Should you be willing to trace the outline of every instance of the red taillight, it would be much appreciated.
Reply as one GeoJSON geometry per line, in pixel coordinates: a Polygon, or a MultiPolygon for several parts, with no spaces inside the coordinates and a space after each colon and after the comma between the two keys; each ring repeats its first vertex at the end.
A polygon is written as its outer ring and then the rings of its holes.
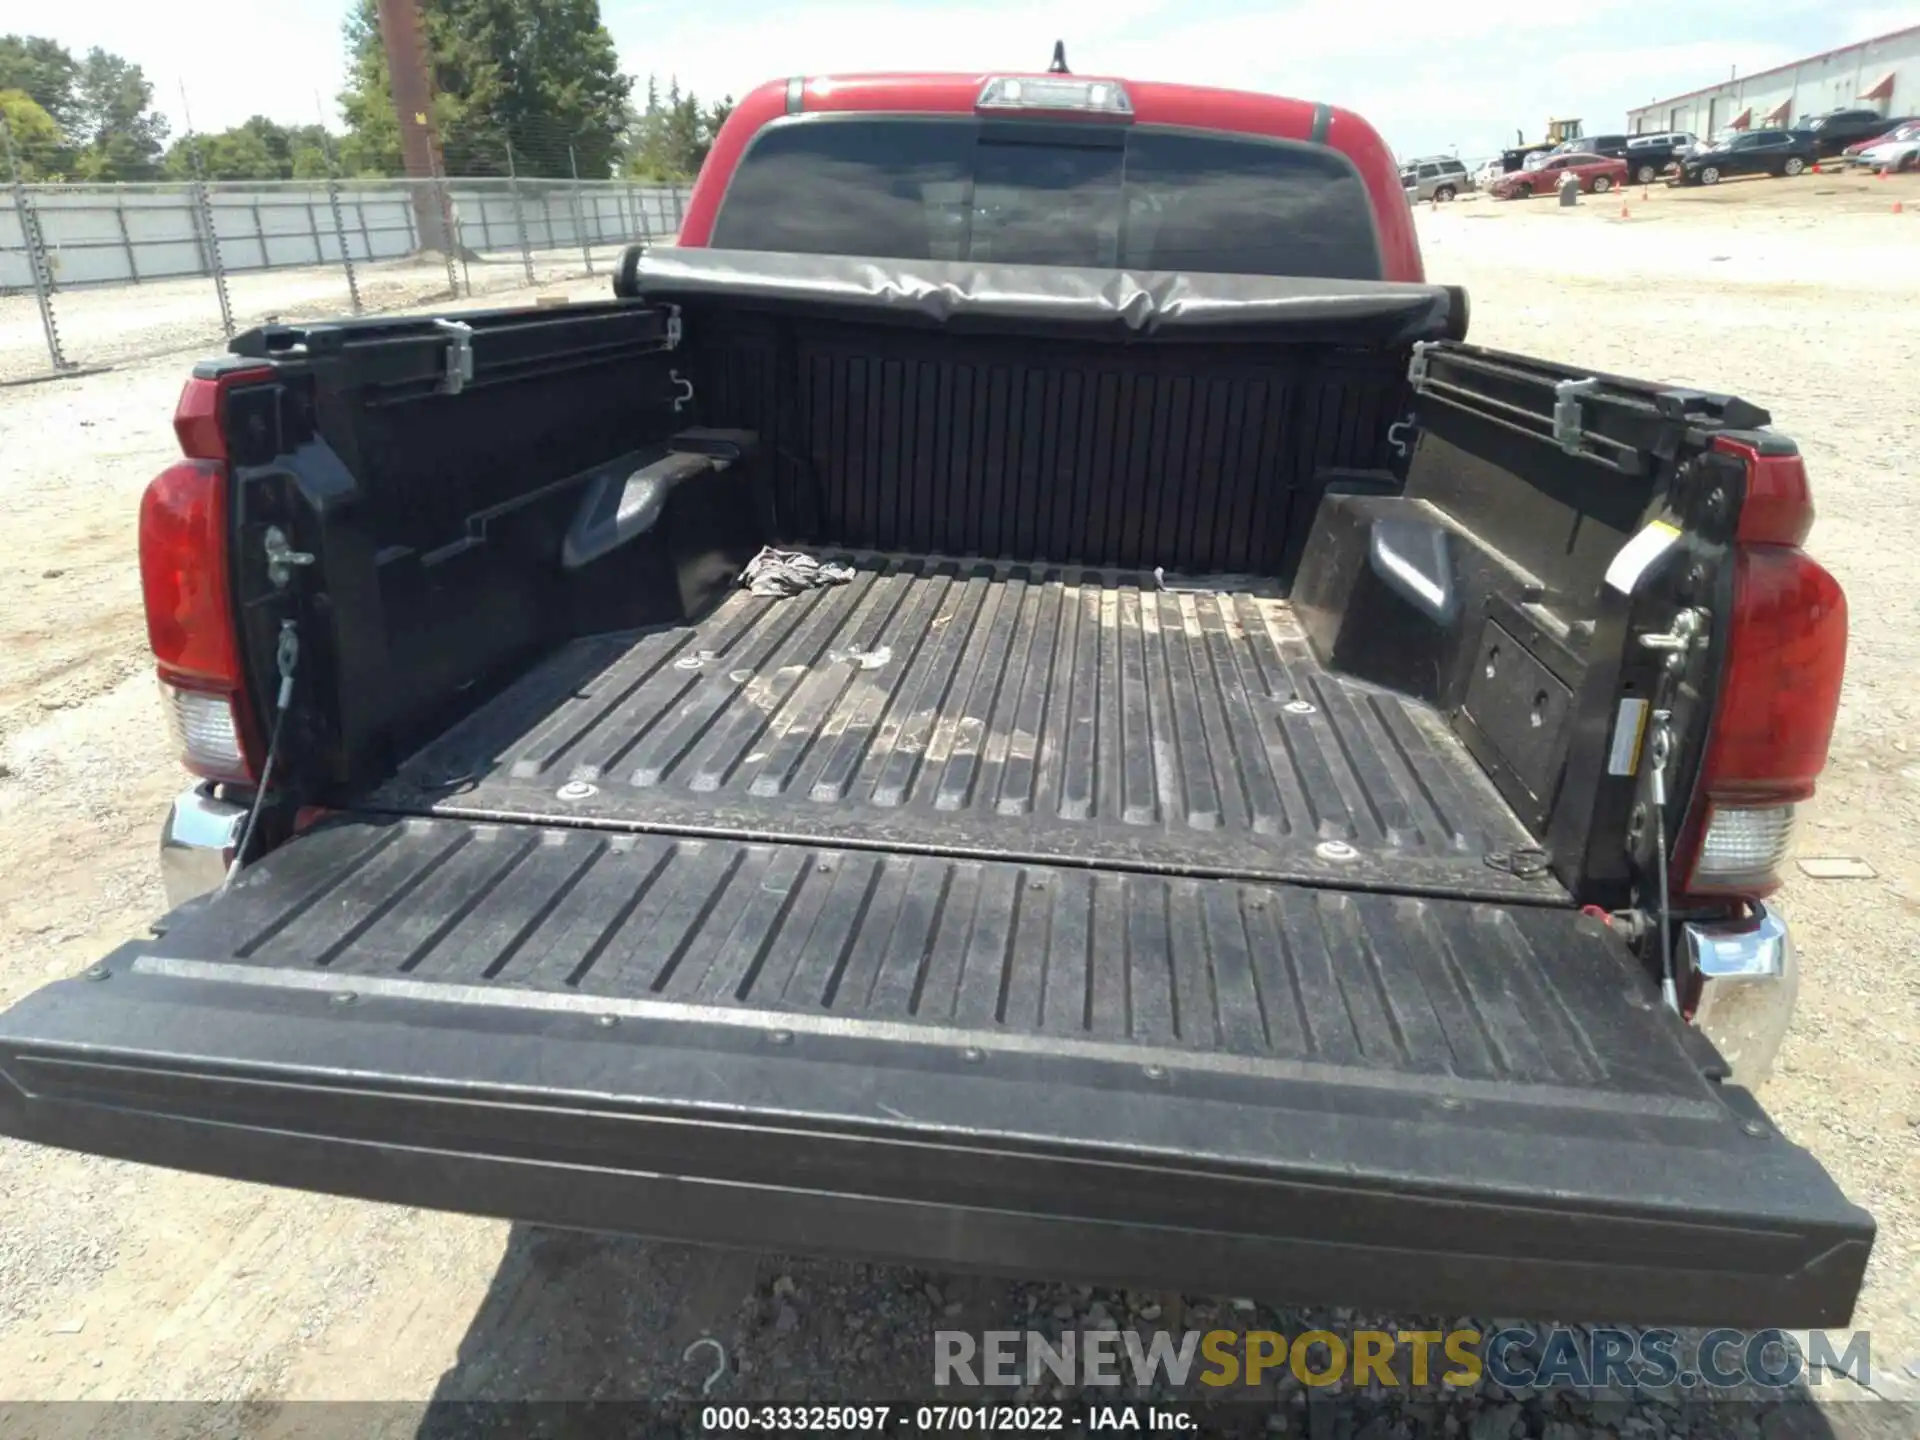
{"type": "Polygon", "coordinates": [[[150,646],[155,657],[169,720],[187,768],[208,778],[241,782],[257,774],[257,751],[246,698],[230,573],[227,450],[223,429],[225,391],[236,382],[264,379],[271,371],[250,370],[186,382],[173,422],[186,459],[169,466],[150,482],[140,504],[139,559],[150,646]]]}
{"type": "Polygon", "coordinates": [[[1721,698],[1705,762],[1707,783],[1715,793],[1762,792],[1771,799],[1797,800],[1809,797],[1827,758],[1845,664],[1847,617],[1845,597],[1833,576],[1801,550],[1784,545],[1742,545],[1735,552],[1734,610],[1721,698]]]}
{"type": "Polygon", "coordinates": [[[166,468],[149,485],[141,502],[139,532],[140,565],[150,645],[158,663],[175,676],[221,687],[238,687],[240,670],[229,590],[225,465],[209,460],[185,460],[166,468]]]}
{"type": "Polygon", "coordinates": [[[1831,574],[1798,547],[1812,526],[1813,512],[1803,466],[1797,456],[1762,455],[1754,447],[1721,439],[1715,447],[1746,462],[1748,484],[1733,555],[1734,585],[1722,685],[1703,765],[1699,801],[1686,823],[1677,853],[1675,884],[1680,893],[1759,896],[1772,891],[1791,840],[1794,806],[1812,795],[1828,754],[1845,666],[1847,619],[1845,596],[1831,574]]]}

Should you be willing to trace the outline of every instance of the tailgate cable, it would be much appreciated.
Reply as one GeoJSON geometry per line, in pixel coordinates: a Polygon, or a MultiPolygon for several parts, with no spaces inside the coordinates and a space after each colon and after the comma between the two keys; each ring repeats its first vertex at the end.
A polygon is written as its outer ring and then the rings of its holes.
{"type": "Polygon", "coordinates": [[[274,718],[260,780],[238,844],[220,888],[221,894],[231,887],[243,864],[270,787],[284,722],[290,706],[299,647],[295,620],[282,620],[276,654],[276,665],[280,681],[277,694],[274,718]]]}
{"type": "Polygon", "coordinates": [[[1664,1003],[1677,1015],[1681,1014],[1672,952],[1667,839],[1665,826],[1666,790],[1664,771],[1671,754],[1672,740],[1669,724],[1671,711],[1655,710],[1649,761],[1649,788],[1654,830],[1657,908],[1655,916],[1661,965],[1661,993],[1664,1003]]]}

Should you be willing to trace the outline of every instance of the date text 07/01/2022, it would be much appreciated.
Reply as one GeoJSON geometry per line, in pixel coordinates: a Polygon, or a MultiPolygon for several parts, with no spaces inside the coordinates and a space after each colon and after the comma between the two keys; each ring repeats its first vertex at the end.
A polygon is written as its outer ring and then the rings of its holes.
{"type": "Polygon", "coordinates": [[[718,1405],[702,1407],[702,1433],[810,1433],[875,1435],[960,1433],[1061,1434],[1069,1431],[1190,1433],[1199,1430],[1199,1416],[1183,1406],[1132,1404],[1069,1406],[1053,1404],[1029,1405],[937,1404],[812,1405],[718,1405]]]}

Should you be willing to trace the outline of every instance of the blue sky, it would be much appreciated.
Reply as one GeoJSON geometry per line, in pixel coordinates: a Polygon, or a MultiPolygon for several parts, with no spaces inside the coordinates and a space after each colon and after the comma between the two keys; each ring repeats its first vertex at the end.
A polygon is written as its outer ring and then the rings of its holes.
{"type": "MultiPolygon", "coordinates": [[[[1062,37],[1075,70],[1267,90],[1342,104],[1369,117],[1401,155],[1457,148],[1470,157],[1494,150],[1522,126],[1533,137],[1549,115],[1579,115],[1591,131],[1623,125],[1625,108],[1799,57],[1920,22],[1920,5],[1822,0],[1695,0],[1672,6],[1597,0],[1560,7],[1549,0],[1265,0],[1026,0],[600,0],[628,71],[674,75],[703,96],[742,91],[763,79],[838,70],[1039,68],[1062,37]]],[[[196,126],[221,129],[259,112],[288,123],[314,120],[316,91],[331,123],[342,73],[340,27],[346,0],[227,0],[208,9],[155,0],[62,0],[36,8],[25,30],[51,34],[77,51],[99,43],[141,64],[156,86],[158,102],[180,128],[182,81],[196,126]]]]}

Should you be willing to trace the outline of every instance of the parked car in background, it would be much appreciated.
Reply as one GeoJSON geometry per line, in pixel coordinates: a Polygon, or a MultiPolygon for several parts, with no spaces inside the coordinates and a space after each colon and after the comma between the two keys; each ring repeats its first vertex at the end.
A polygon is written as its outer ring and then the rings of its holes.
{"type": "Polygon", "coordinates": [[[1920,117],[1911,117],[1888,122],[1887,130],[1846,147],[1841,154],[1844,159],[1856,162],[1869,150],[1888,144],[1908,140],[1920,135],[1920,117]]]}
{"type": "Polygon", "coordinates": [[[1476,189],[1488,190],[1509,172],[1502,159],[1496,157],[1485,161],[1473,176],[1476,189]]]}
{"type": "Polygon", "coordinates": [[[1624,160],[1587,153],[1576,152],[1560,155],[1549,155],[1536,166],[1507,174],[1493,184],[1490,191],[1496,198],[1513,199],[1554,192],[1567,174],[1571,173],[1578,178],[1582,190],[1600,194],[1626,182],[1629,168],[1624,160]]]}
{"type": "Polygon", "coordinates": [[[1724,178],[1746,175],[1797,176],[1811,165],[1817,155],[1812,137],[1803,130],[1767,129],[1736,134],[1732,138],[1686,157],[1680,164],[1678,180],[1682,184],[1716,184],[1724,178]]]}
{"type": "Polygon", "coordinates": [[[1555,151],[1560,154],[1590,154],[1608,158],[1625,158],[1634,137],[1624,134],[1609,134],[1583,137],[1578,140],[1566,142],[1555,151]]]}
{"type": "Polygon", "coordinates": [[[1464,162],[1452,157],[1435,157],[1409,163],[1401,168],[1400,177],[1409,199],[1415,201],[1427,200],[1448,201],[1474,185],[1464,162]]]}
{"type": "Polygon", "coordinates": [[[1816,158],[1838,157],[1851,144],[1872,139],[1884,133],[1903,117],[1886,117],[1873,110],[1856,108],[1839,110],[1804,120],[1797,127],[1812,134],[1816,158]]]}
{"type": "Polygon", "coordinates": [[[1865,150],[1857,159],[1859,163],[1878,173],[1904,173],[1920,168],[1920,125],[1907,129],[1903,138],[1884,141],[1865,150]]]}
{"type": "Polygon", "coordinates": [[[1550,156],[1579,153],[1584,154],[1597,154],[1607,158],[1621,158],[1633,137],[1621,134],[1584,137],[1562,141],[1544,153],[1550,156]]]}
{"type": "Polygon", "coordinates": [[[1637,183],[1650,184],[1670,166],[1692,152],[1699,142],[1692,132],[1675,131],[1633,137],[1623,157],[1628,165],[1630,177],[1637,183]]]}
{"type": "Polygon", "coordinates": [[[1705,138],[1697,139],[1688,153],[1697,155],[1727,144],[1749,131],[1724,126],[1721,130],[1705,138]]]}

